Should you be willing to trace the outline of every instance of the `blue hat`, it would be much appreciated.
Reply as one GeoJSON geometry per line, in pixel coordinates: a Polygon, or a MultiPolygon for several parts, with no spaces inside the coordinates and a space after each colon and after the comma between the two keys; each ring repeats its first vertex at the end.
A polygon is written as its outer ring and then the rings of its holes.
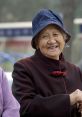
{"type": "Polygon", "coordinates": [[[66,43],[67,42],[69,41],[71,36],[70,35],[66,29],[65,28],[62,20],[60,16],[52,11],[52,10],[47,9],[43,9],[39,11],[34,18],[32,22],[32,30],[33,34],[32,43],[31,43],[33,48],[37,49],[36,48],[35,39],[37,38],[35,38],[40,32],[41,31],[47,26],[50,24],[54,24],[58,26],[58,28],[59,26],[61,30],[62,29],[67,35],[66,43]]]}

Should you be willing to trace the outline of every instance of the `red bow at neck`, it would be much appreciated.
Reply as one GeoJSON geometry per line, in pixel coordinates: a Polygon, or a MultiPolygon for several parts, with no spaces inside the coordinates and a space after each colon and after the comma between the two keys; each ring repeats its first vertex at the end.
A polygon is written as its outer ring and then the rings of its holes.
{"type": "Polygon", "coordinates": [[[52,76],[66,76],[66,72],[58,71],[54,71],[49,74],[52,76]]]}

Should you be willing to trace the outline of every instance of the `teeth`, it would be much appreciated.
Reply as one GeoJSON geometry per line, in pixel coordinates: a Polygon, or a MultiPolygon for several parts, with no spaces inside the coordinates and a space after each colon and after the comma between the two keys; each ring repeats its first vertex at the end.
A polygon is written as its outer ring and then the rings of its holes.
{"type": "Polygon", "coordinates": [[[59,46],[57,45],[53,45],[55,46],[51,46],[48,48],[57,48],[59,46]]]}

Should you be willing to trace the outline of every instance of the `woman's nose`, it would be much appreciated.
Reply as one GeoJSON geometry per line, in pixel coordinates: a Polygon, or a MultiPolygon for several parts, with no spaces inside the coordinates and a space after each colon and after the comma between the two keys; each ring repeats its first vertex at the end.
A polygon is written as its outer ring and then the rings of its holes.
{"type": "Polygon", "coordinates": [[[53,36],[49,38],[48,43],[55,43],[56,41],[56,40],[53,36]]]}

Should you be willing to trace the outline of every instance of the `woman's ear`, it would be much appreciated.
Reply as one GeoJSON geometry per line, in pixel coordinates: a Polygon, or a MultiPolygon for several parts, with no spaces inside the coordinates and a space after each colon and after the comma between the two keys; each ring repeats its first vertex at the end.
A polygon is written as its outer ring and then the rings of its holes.
{"type": "Polygon", "coordinates": [[[39,49],[38,45],[36,45],[36,49],[39,49]]]}
{"type": "Polygon", "coordinates": [[[35,39],[35,44],[37,50],[39,47],[38,42],[38,38],[35,39]]]}

